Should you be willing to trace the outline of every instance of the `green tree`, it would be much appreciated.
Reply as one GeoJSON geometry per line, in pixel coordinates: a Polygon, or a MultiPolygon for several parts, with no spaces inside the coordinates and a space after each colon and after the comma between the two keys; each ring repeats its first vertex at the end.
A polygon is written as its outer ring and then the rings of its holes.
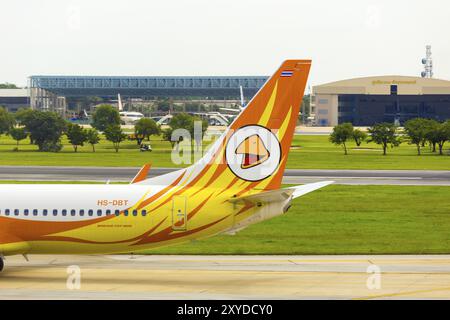
{"type": "Polygon", "coordinates": [[[362,144],[361,143],[367,140],[368,136],[367,134],[359,129],[354,129],[352,133],[352,138],[353,138],[355,142],[358,147],[362,144]]]}
{"type": "Polygon", "coordinates": [[[440,134],[439,130],[441,125],[438,121],[434,120],[428,120],[427,130],[426,130],[425,134],[425,138],[429,143],[432,148],[432,152],[436,152],[436,144],[437,146],[439,139],[440,141],[440,134]]]}
{"type": "Polygon", "coordinates": [[[34,144],[38,145],[39,151],[49,151],[56,152],[61,150],[62,146],[60,142],[61,137],[66,128],[67,122],[56,113],[34,110],[30,113],[29,113],[24,124],[26,129],[32,137],[32,140],[34,144]]]}
{"type": "Polygon", "coordinates": [[[171,110],[172,108],[172,104],[173,104],[171,99],[165,99],[163,100],[158,100],[156,103],[156,110],[159,111],[167,112],[171,110]]]}
{"type": "Polygon", "coordinates": [[[182,139],[176,141],[172,141],[172,132],[178,129],[183,129],[188,131],[191,141],[194,140],[197,146],[197,151],[201,143],[202,139],[208,127],[208,122],[196,116],[192,116],[186,113],[181,113],[172,117],[169,123],[170,130],[164,130],[163,138],[171,142],[173,147],[174,143],[178,148],[178,143],[182,141],[182,139]],[[201,124],[196,127],[195,123],[201,124]]]}
{"type": "Polygon", "coordinates": [[[11,113],[10,113],[4,108],[0,106],[0,134],[3,134],[8,133],[13,126],[15,121],[14,118],[11,113]]]}
{"type": "Polygon", "coordinates": [[[34,144],[32,133],[28,130],[34,118],[37,114],[37,110],[34,110],[30,108],[21,108],[17,112],[16,111],[15,118],[18,124],[24,126],[27,131],[28,131],[31,145],[32,144],[34,144]]]}
{"type": "Polygon", "coordinates": [[[18,151],[19,143],[20,141],[27,138],[28,134],[24,127],[14,127],[10,129],[9,133],[11,137],[15,140],[16,140],[17,145],[17,149],[18,151]]]}
{"type": "Polygon", "coordinates": [[[123,133],[123,132],[120,126],[120,125],[115,124],[117,125],[111,125],[106,128],[104,133],[107,140],[112,142],[115,150],[117,152],[119,151],[120,143],[126,139],[127,135],[123,133]]]}
{"type": "Polygon", "coordinates": [[[100,137],[98,131],[94,129],[88,129],[87,132],[87,141],[92,147],[93,152],[95,152],[95,145],[99,143],[100,139],[100,137]]]}
{"type": "Polygon", "coordinates": [[[98,106],[93,114],[92,119],[92,127],[100,131],[105,131],[108,126],[120,125],[120,116],[118,110],[112,106],[107,104],[103,104],[98,106]]]}
{"type": "Polygon", "coordinates": [[[193,120],[193,124],[191,128],[190,127],[190,132],[191,138],[193,138],[196,145],[196,150],[198,151],[202,143],[203,138],[208,128],[208,121],[197,116],[194,116],[192,120],[193,120]]]}
{"type": "Polygon", "coordinates": [[[74,152],[78,152],[77,151],[78,146],[83,146],[84,144],[87,140],[87,131],[80,126],[81,125],[69,123],[66,131],[66,135],[69,141],[72,145],[74,149],[74,152]]]}
{"type": "Polygon", "coordinates": [[[148,140],[149,142],[150,140],[150,136],[153,135],[158,135],[161,133],[160,128],[154,120],[150,118],[141,118],[136,122],[135,127],[135,135],[138,136],[138,135],[142,136],[148,140]]]}
{"type": "Polygon", "coordinates": [[[370,133],[370,138],[367,142],[374,142],[378,144],[382,145],[383,151],[383,155],[386,155],[386,150],[389,145],[392,147],[400,145],[401,142],[398,136],[397,131],[397,126],[392,123],[379,123],[381,124],[376,124],[372,127],[368,129],[369,135],[370,133]]]}
{"type": "Polygon", "coordinates": [[[333,132],[330,135],[329,140],[334,144],[343,146],[345,155],[347,155],[348,154],[347,149],[346,142],[350,139],[352,138],[353,129],[353,125],[350,123],[344,123],[338,125],[333,128],[333,132]]]}
{"type": "Polygon", "coordinates": [[[410,144],[415,144],[417,148],[417,152],[420,157],[421,154],[421,147],[426,143],[427,139],[427,134],[430,130],[430,121],[426,119],[420,118],[417,118],[406,121],[404,127],[404,131],[408,139],[410,144]]]}
{"type": "Polygon", "coordinates": [[[14,84],[12,84],[7,82],[5,83],[1,83],[0,85],[0,89],[19,89],[19,87],[18,87],[14,84]]]}
{"type": "Polygon", "coordinates": [[[307,94],[303,96],[302,100],[301,109],[301,119],[300,119],[302,123],[306,123],[307,118],[310,116],[310,94],[307,94]]]}
{"type": "Polygon", "coordinates": [[[447,122],[442,123],[438,123],[438,126],[434,128],[433,135],[433,142],[434,142],[438,145],[439,149],[439,155],[443,155],[443,147],[445,143],[445,142],[450,141],[450,120],[445,121],[447,122]]]}

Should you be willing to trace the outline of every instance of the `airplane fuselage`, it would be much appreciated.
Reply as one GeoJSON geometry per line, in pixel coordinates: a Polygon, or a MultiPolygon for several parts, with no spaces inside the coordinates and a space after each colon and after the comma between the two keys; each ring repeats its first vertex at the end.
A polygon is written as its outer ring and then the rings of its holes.
{"type": "MultiPolygon", "coordinates": [[[[0,251],[5,255],[11,254],[44,253],[101,253],[132,252],[206,237],[229,230],[262,209],[255,206],[227,202],[232,196],[228,190],[209,188],[205,190],[198,190],[193,187],[178,194],[175,192],[168,197],[163,196],[165,192],[172,187],[164,185],[107,185],[85,184],[66,185],[52,184],[18,184],[16,185],[0,185],[0,251]]],[[[277,214],[281,213],[282,203],[278,206],[277,214]]]]}

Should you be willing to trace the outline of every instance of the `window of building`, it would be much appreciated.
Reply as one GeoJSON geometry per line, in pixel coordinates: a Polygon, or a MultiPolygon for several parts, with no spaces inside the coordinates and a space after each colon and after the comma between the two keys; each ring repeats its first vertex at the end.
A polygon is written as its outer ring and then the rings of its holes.
{"type": "Polygon", "coordinates": [[[324,115],[328,114],[328,110],[326,109],[319,109],[318,112],[319,114],[324,115]]]}
{"type": "Polygon", "coordinates": [[[328,104],[328,99],[319,99],[318,103],[321,104],[328,104]]]}

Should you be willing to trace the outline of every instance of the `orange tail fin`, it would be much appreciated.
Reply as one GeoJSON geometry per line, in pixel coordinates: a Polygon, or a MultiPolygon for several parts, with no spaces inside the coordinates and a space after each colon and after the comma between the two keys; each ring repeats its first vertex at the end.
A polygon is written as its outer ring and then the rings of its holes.
{"type": "Polygon", "coordinates": [[[212,186],[226,190],[232,190],[238,195],[243,194],[253,189],[258,190],[272,190],[280,187],[291,143],[296,125],[311,64],[311,60],[286,60],[264,85],[225,132],[210,148],[200,161],[185,169],[168,175],[155,178],[154,182],[169,184],[175,183],[187,187],[195,186],[201,189],[212,186]]]}

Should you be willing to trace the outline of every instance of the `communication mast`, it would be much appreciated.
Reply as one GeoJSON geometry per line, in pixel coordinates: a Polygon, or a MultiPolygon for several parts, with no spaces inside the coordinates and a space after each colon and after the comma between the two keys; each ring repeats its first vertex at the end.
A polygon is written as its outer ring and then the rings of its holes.
{"type": "Polygon", "coordinates": [[[424,70],[421,74],[422,78],[432,78],[433,76],[433,63],[432,58],[431,47],[432,46],[428,45],[426,47],[426,58],[424,58],[422,59],[422,63],[424,66],[424,70]]]}

